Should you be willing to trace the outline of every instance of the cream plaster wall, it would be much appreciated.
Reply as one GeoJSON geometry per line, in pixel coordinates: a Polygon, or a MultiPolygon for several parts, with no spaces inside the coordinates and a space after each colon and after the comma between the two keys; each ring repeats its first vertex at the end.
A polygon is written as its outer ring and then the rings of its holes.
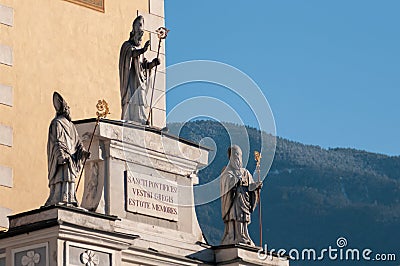
{"type": "Polygon", "coordinates": [[[106,99],[109,103],[111,111],[110,119],[120,119],[120,100],[118,68],[119,51],[122,42],[128,39],[132,21],[137,13],[149,15],[151,5],[157,14],[151,14],[163,18],[162,0],[105,0],[105,13],[100,12],[62,0],[0,0],[0,4],[13,9],[13,26],[0,23],[0,44],[13,48],[13,66],[0,64],[0,83],[13,88],[13,107],[0,103],[0,124],[13,128],[13,147],[0,145],[0,165],[13,168],[13,188],[0,186],[0,206],[10,209],[15,213],[41,206],[48,196],[47,177],[47,160],[46,151],[48,126],[55,113],[52,104],[52,94],[55,89],[62,94],[69,104],[73,120],[95,117],[97,99],[106,99]],[[159,2],[155,4],[148,1],[159,2]]]}

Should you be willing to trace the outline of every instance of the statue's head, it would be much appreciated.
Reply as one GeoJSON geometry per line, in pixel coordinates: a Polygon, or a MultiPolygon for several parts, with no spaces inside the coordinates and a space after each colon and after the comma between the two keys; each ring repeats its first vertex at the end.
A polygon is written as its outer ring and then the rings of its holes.
{"type": "Polygon", "coordinates": [[[71,121],[70,112],[70,108],[66,102],[60,94],[56,92],[54,92],[53,95],[53,105],[56,111],[56,115],[59,116],[63,116],[69,120],[70,121],[71,121]]]}
{"type": "Polygon", "coordinates": [[[238,169],[242,168],[242,152],[241,148],[237,145],[234,145],[230,147],[229,146],[228,151],[229,163],[234,169],[238,169]]]}
{"type": "Polygon", "coordinates": [[[142,39],[144,32],[144,20],[143,16],[140,15],[133,21],[132,26],[131,37],[130,39],[134,41],[135,46],[140,46],[142,41],[142,39]]]}

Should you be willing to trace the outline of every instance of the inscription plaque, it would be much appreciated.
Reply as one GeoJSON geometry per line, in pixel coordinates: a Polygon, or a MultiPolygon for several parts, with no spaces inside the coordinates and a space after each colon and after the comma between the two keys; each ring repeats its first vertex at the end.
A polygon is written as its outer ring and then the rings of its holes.
{"type": "Polygon", "coordinates": [[[131,171],[125,171],[126,197],[126,211],[134,213],[138,213],[163,219],[174,221],[178,221],[178,208],[177,204],[178,200],[178,186],[176,182],[148,175],[130,172],[131,171]]]}

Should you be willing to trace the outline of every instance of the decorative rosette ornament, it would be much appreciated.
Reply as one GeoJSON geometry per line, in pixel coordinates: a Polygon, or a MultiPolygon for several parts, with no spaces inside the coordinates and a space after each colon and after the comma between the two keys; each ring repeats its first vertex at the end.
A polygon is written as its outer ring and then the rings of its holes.
{"type": "Polygon", "coordinates": [[[167,28],[163,27],[159,27],[156,31],[157,35],[159,39],[166,39],[167,36],[169,31],[167,28]]]}
{"type": "Polygon", "coordinates": [[[40,262],[40,255],[39,253],[35,253],[32,249],[31,251],[28,251],[26,255],[22,257],[21,262],[22,265],[25,266],[34,266],[38,263],[40,262]]]}
{"type": "Polygon", "coordinates": [[[85,252],[81,254],[80,259],[82,263],[86,266],[94,266],[99,265],[99,259],[97,255],[94,251],[88,250],[85,251],[85,252]]]}

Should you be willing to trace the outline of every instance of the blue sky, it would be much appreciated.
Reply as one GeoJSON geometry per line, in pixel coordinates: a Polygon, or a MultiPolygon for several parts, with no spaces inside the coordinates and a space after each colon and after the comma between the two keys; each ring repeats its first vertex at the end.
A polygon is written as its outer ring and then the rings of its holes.
{"type": "MultiPolygon", "coordinates": [[[[323,147],[348,147],[394,155],[400,155],[400,127],[398,116],[400,112],[400,1],[394,0],[377,1],[365,0],[346,1],[342,0],[329,1],[313,0],[306,1],[294,0],[281,0],[235,1],[217,0],[190,1],[166,0],[165,4],[166,16],[166,26],[171,29],[167,43],[167,66],[189,60],[205,59],[219,61],[236,67],[251,77],[259,86],[267,98],[274,114],[278,136],[305,143],[319,145],[323,147]]],[[[216,93],[211,86],[200,86],[193,83],[179,93],[167,95],[167,109],[170,110],[183,99],[202,94],[211,94],[215,97],[227,100],[223,92],[216,93]]],[[[252,117],[246,115],[245,107],[242,107],[246,124],[255,125],[252,117]]]]}

